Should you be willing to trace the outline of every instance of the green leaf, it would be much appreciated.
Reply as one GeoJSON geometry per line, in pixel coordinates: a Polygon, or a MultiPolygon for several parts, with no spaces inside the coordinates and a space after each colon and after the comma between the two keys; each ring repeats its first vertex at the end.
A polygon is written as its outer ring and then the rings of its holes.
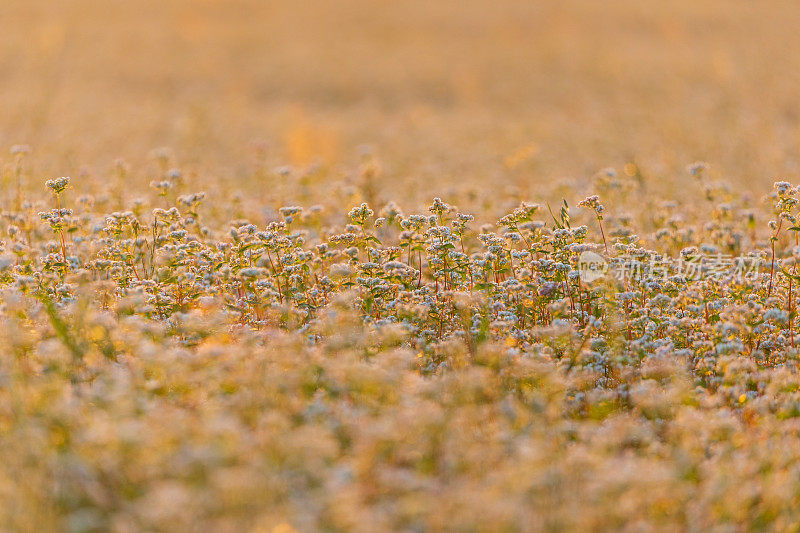
{"type": "Polygon", "coordinates": [[[551,206],[547,203],[546,203],[549,213],[550,211],[551,216],[553,219],[554,223],[558,229],[564,229],[563,227],[556,217],[552,210],[551,206]]]}
{"type": "Polygon", "coordinates": [[[796,275],[789,273],[786,269],[782,268],[781,267],[781,272],[787,277],[795,280],[800,281],[800,275],[796,275]]]}

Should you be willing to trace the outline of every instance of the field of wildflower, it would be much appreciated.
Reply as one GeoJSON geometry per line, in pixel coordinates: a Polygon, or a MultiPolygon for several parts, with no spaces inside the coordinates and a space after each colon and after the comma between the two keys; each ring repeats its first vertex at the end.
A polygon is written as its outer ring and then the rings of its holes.
{"type": "Polygon", "coordinates": [[[800,64],[799,8],[786,2],[521,1],[276,3],[247,0],[188,0],[131,2],[8,0],[0,55],[0,377],[0,531],[246,531],[279,533],[329,531],[797,531],[800,527],[800,118],[795,71],[800,64]]]}

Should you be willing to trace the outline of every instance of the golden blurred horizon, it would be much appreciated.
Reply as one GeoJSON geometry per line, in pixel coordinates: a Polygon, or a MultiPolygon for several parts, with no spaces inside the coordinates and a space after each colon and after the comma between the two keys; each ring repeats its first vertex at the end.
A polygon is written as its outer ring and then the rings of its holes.
{"type": "Polygon", "coordinates": [[[169,146],[183,163],[203,172],[235,178],[247,174],[254,140],[264,141],[270,162],[303,166],[317,160],[336,170],[356,165],[360,146],[369,144],[384,164],[389,192],[425,185],[428,197],[460,182],[484,183],[488,180],[532,184],[561,179],[583,180],[601,168],[634,162],[655,179],[671,179],[687,164],[700,158],[739,186],[761,188],[776,177],[796,178],[800,159],[800,89],[797,80],[800,64],[800,4],[783,1],[608,1],[529,2],[520,0],[371,2],[366,0],[279,2],[244,0],[99,1],[7,0],[0,28],[5,36],[0,61],[2,120],[0,124],[0,147],[30,143],[42,173],[75,173],[83,164],[104,173],[118,156],[140,165],[154,147],[169,146]]]}

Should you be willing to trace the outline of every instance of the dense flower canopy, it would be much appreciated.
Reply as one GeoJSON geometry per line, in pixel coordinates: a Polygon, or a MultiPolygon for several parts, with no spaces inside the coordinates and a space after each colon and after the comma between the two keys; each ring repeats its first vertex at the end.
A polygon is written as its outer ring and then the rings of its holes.
{"type": "Polygon", "coordinates": [[[436,197],[427,209],[407,214],[393,201],[377,207],[362,203],[339,215],[323,205],[279,207],[264,220],[236,219],[224,222],[209,207],[213,196],[189,191],[181,172],[168,168],[152,183],[153,199],[108,212],[72,178],[47,181],[48,199],[3,212],[5,233],[0,266],[3,359],[0,363],[0,449],[8,459],[0,469],[0,486],[8,504],[0,517],[9,528],[68,527],[73,529],[222,528],[261,527],[269,530],[476,529],[612,529],[631,520],[657,527],[702,527],[723,522],[782,528],[796,524],[796,475],[800,383],[796,342],[796,187],[780,181],[765,202],[773,219],[755,227],[758,214],[695,164],[690,169],[711,215],[690,222],[678,204],[665,202],[642,214],[651,230],[638,234],[632,217],[600,202],[629,190],[632,184],[608,169],[597,175],[598,192],[572,207],[521,202],[488,224],[436,197]]]}

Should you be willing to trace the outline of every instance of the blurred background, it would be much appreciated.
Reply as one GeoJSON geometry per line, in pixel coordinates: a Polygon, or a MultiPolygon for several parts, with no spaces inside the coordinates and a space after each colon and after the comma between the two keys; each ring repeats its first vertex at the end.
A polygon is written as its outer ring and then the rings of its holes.
{"type": "Polygon", "coordinates": [[[4,0],[0,20],[0,110],[0,145],[4,161],[12,144],[31,144],[38,173],[108,172],[117,156],[128,160],[139,183],[146,188],[149,155],[154,148],[169,146],[181,164],[201,174],[246,182],[258,157],[270,164],[325,168],[328,176],[348,173],[368,151],[380,159],[386,194],[444,194],[462,184],[507,186],[534,193],[538,184],[564,180],[586,180],[602,167],[624,168],[631,162],[650,180],[681,180],[687,163],[706,159],[718,173],[743,187],[764,188],[778,177],[796,179],[800,155],[800,2],[769,0],[604,0],[412,0],[379,2],[374,0],[4,0]]]}

